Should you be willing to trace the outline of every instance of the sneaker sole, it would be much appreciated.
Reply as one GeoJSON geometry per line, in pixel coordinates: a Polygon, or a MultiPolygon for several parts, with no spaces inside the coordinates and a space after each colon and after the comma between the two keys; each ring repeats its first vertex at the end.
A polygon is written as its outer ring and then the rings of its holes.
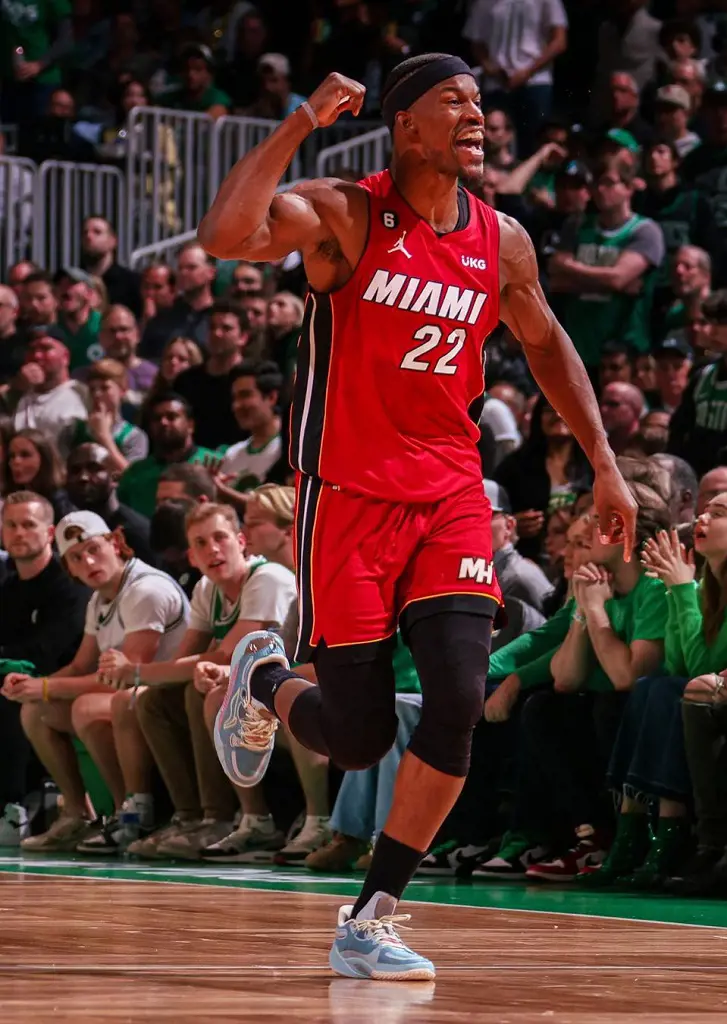
{"type": "Polygon", "coordinates": [[[572,882],[577,878],[577,874],[557,874],[542,873],[535,869],[529,869],[525,876],[526,880],[536,880],[550,883],[567,882],[572,882]]]}
{"type": "Polygon", "coordinates": [[[353,958],[349,959],[343,958],[334,945],[331,949],[329,956],[329,964],[332,970],[337,974],[344,977],[377,981],[431,981],[435,979],[435,969],[423,966],[409,970],[388,972],[380,970],[371,970],[370,965],[365,961],[353,958]]]}
{"type": "Polygon", "coordinates": [[[519,873],[499,873],[493,870],[474,869],[469,877],[477,878],[497,879],[503,881],[519,881],[523,880],[527,877],[525,872],[519,873]]]}
{"type": "MultiPolygon", "coordinates": [[[[249,701],[249,680],[252,669],[270,663],[275,663],[287,666],[287,661],[283,655],[273,654],[257,660],[251,655],[243,655],[231,676],[225,698],[216,717],[213,737],[217,756],[228,778],[234,783],[244,788],[249,788],[259,783],[265,775],[274,746],[274,736],[267,751],[260,753],[233,746],[232,737],[238,737],[241,722],[237,718],[234,725],[224,726],[229,709],[235,698],[239,695],[239,706],[243,707],[249,701]],[[247,770],[243,770],[238,763],[239,759],[245,761],[247,770]]],[[[250,634],[251,639],[263,634],[250,634]]]]}
{"type": "Polygon", "coordinates": [[[204,853],[200,854],[200,859],[208,863],[230,863],[253,864],[273,864],[273,851],[247,851],[249,852],[234,854],[210,855],[204,853]]]}

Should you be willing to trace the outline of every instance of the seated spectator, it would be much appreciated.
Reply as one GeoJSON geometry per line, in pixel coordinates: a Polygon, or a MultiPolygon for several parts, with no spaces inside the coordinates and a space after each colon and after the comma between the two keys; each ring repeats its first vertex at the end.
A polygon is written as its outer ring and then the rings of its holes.
{"type": "Polygon", "coordinates": [[[124,398],[125,405],[130,415],[135,415],[141,406],[144,397],[151,387],[157,374],[157,367],[152,363],[137,356],[140,338],[138,325],[134,315],[129,308],[119,305],[112,305],[103,318],[100,336],[100,342],[104,353],[107,357],[120,363],[125,368],[127,388],[124,398]]]}
{"type": "Polygon", "coordinates": [[[174,269],[167,265],[159,263],[147,266],[142,272],[140,288],[143,306],[140,324],[143,333],[147,323],[159,313],[171,308],[175,300],[176,294],[176,275],[174,269]]]}
{"type": "Polygon", "coordinates": [[[692,792],[684,749],[681,704],[682,696],[711,697],[715,690],[716,673],[727,663],[727,625],[722,571],[727,560],[727,493],[714,497],[698,520],[694,535],[695,549],[706,559],[701,593],[695,581],[694,557],[687,555],[674,530],[647,541],[641,559],[650,576],[660,579],[667,588],[667,627],[665,637],[665,667],[671,678],[641,678],[627,705],[611,759],[609,783],[622,797],[615,842],[597,877],[588,880],[591,886],[615,884],[634,890],[661,889],[666,879],[684,865],[690,836],[686,807],[692,792]],[[658,798],[659,818],[650,842],[646,800],[658,798]]]}
{"type": "Polygon", "coordinates": [[[207,341],[210,309],[213,304],[212,284],[215,274],[213,262],[197,242],[190,242],[183,245],[178,251],[176,272],[178,295],[171,306],[157,312],[145,325],[139,353],[146,359],[158,360],[167,342],[178,336],[188,337],[204,349],[207,341]]]}
{"type": "Polygon", "coordinates": [[[210,309],[207,355],[204,364],[191,367],[178,375],[174,383],[175,391],[184,397],[190,406],[195,423],[195,441],[211,449],[228,445],[242,436],[233,407],[232,395],[233,371],[242,363],[244,351],[249,338],[249,325],[245,314],[234,304],[218,300],[210,309]]]}
{"type": "Polygon", "coordinates": [[[684,158],[702,143],[699,135],[689,129],[692,112],[692,99],[684,87],[676,84],[663,86],[656,91],[655,112],[655,126],[659,134],[674,145],[680,159],[684,158]]]}
{"type": "Polygon", "coordinates": [[[704,512],[709,502],[719,494],[727,491],[727,465],[717,467],[704,474],[699,483],[697,498],[696,514],[699,516],[704,512]]]}
{"type": "MultiPolygon", "coordinates": [[[[484,143],[485,162],[487,167],[499,172],[507,171],[514,167],[517,162],[513,152],[515,140],[515,132],[512,120],[504,110],[491,107],[485,110],[484,143]]],[[[501,176],[497,174],[498,184],[501,176]]]]}
{"type": "Polygon", "coordinates": [[[19,327],[24,337],[30,336],[34,328],[47,328],[58,323],[58,300],[54,290],[52,276],[43,270],[36,270],[26,276],[19,294],[20,308],[20,316],[19,327]]]}
{"type": "Polygon", "coordinates": [[[66,471],[68,497],[76,508],[93,512],[105,521],[112,531],[122,527],[127,542],[137,556],[147,563],[155,565],[155,558],[150,545],[150,531],[149,520],[118,500],[116,492],[116,473],[114,461],[108,450],[98,443],[88,442],[76,446],[68,457],[66,471]]]}
{"type": "Polygon", "coordinates": [[[692,467],[682,459],[665,453],[653,455],[651,462],[663,468],[669,476],[670,485],[670,514],[671,522],[677,525],[694,521],[699,486],[697,477],[692,467]]]}
{"type": "Polygon", "coordinates": [[[674,60],[670,63],[668,70],[669,83],[676,85],[684,89],[690,97],[691,105],[690,115],[694,118],[700,114],[706,99],[705,87],[706,79],[704,65],[702,61],[691,58],[682,57],[674,60]]]}
{"type": "Polygon", "coordinates": [[[152,390],[159,391],[172,386],[178,375],[182,372],[192,367],[201,365],[203,361],[203,355],[198,345],[192,340],[181,335],[168,341],[162,350],[159,367],[159,371],[152,390]]]}
{"type": "Polygon", "coordinates": [[[20,304],[16,294],[9,286],[2,284],[0,288],[0,387],[8,383],[13,379],[23,363],[24,349],[24,343],[17,329],[17,320],[19,312],[20,304]]]}
{"type": "Polygon", "coordinates": [[[545,538],[543,547],[544,561],[547,572],[547,578],[551,581],[551,585],[561,577],[563,569],[563,563],[566,547],[568,530],[572,522],[572,506],[554,507],[547,517],[545,529],[545,538]]]}
{"type": "Polygon", "coordinates": [[[494,472],[494,479],[506,489],[517,523],[519,553],[536,560],[541,552],[544,539],[546,514],[563,505],[571,505],[575,500],[578,491],[589,486],[592,478],[591,470],[570,430],[560,416],[541,398],[536,406],[528,439],[519,450],[507,456],[494,472]]]}
{"type": "Polygon", "coordinates": [[[599,393],[609,384],[616,382],[630,383],[632,379],[632,365],[629,347],[620,341],[608,341],[603,346],[599,363],[598,383],[599,393]]]}
{"type": "MultiPolygon", "coordinates": [[[[89,591],[70,579],[52,550],[54,510],[44,497],[29,490],[19,490],[5,498],[2,510],[2,542],[15,567],[0,585],[0,680],[12,672],[26,672],[32,675],[48,675],[70,661],[81,639],[89,591]]],[[[28,814],[23,802],[31,790],[40,788],[40,769],[20,723],[20,704],[0,699],[0,806],[5,810],[0,822],[0,845],[17,847],[30,833],[28,814]]]]}
{"type": "Polygon", "coordinates": [[[593,196],[596,212],[581,218],[573,218],[564,226],[559,251],[552,256],[548,267],[551,291],[566,294],[564,324],[587,368],[597,366],[604,343],[616,337],[637,351],[647,351],[650,346],[650,321],[656,273],[664,258],[664,239],[660,228],[652,221],[634,214],[632,208],[635,174],[632,166],[621,156],[606,156],[600,160],[594,171],[593,196]]]}
{"type": "Polygon", "coordinates": [[[646,395],[656,390],[656,378],[655,373],[656,367],[654,358],[651,353],[642,353],[636,355],[633,361],[633,373],[632,382],[646,395]]]}
{"type": "Polygon", "coordinates": [[[727,344],[727,289],[712,294],[703,305],[703,312],[709,323],[709,349],[717,358],[695,372],[670,423],[669,451],[685,459],[700,476],[719,464],[719,452],[727,443],[727,344]]]}
{"type": "Polygon", "coordinates": [[[47,330],[41,329],[29,343],[26,353],[25,362],[14,382],[14,387],[22,393],[13,417],[16,429],[33,427],[43,431],[51,437],[58,448],[62,458],[66,456],[70,448],[77,421],[88,419],[87,392],[83,385],[69,378],[70,355],[67,347],[47,330]]]}
{"type": "Polygon", "coordinates": [[[264,284],[264,275],[259,266],[246,260],[238,261],[233,271],[233,279],[229,291],[229,298],[235,301],[240,301],[248,296],[259,296],[263,294],[264,284]]]}
{"type": "Polygon", "coordinates": [[[517,522],[511,511],[510,500],[504,488],[492,480],[485,480],[485,492],[492,508],[492,547],[495,570],[504,598],[516,598],[537,610],[542,612],[544,600],[552,593],[552,585],[541,569],[533,562],[523,557],[514,546],[517,539],[517,522]]]}
{"type": "Polygon", "coordinates": [[[7,272],[7,283],[17,295],[19,302],[24,291],[24,287],[28,277],[37,272],[41,269],[38,265],[29,260],[22,260],[11,265],[7,272]]]}
{"type": "Polygon", "coordinates": [[[236,366],[230,373],[232,384],[232,408],[240,430],[251,433],[249,438],[230,447],[217,465],[215,480],[221,499],[244,511],[248,493],[266,481],[268,473],[282,455],[281,421],[279,402],[283,379],[275,363],[245,363],[236,366]]]}
{"type": "Polygon", "coordinates": [[[112,471],[118,474],[122,473],[130,463],[146,457],[148,453],[148,439],[143,430],[124,419],[120,411],[128,391],[128,375],[126,367],[115,359],[103,358],[92,364],[87,371],[86,380],[92,405],[87,421],[80,421],[73,439],[74,446],[89,441],[94,441],[107,450],[112,471]]]}
{"type": "Polygon", "coordinates": [[[641,420],[640,428],[631,438],[624,450],[623,455],[642,460],[660,453],[665,453],[668,445],[670,413],[662,410],[647,412],[641,420]]]}
{"type": "MultiPolygon", "coordinates": [[[[7,675],[2,691],[7,698],[22,703],[21,720],[25,733],[63,795],[63,812],[46,833],[23,840],[22,848],[30,852],[69,851],[96,852],[98,843],[92,841],[93,827],[88,815],[85,788],[71,741],[73,734],[82,739],[111,792],[117,812],[137,816],[142,829],[153,826],[153,802],[151,794],[151,761],[134,713],[131,690],[115,692],[98,673],[100,655],[111,647],[119,647],[136,665],[173,656],[186,629],[190,606],[180,588],[168,576],[135,558],[120,533],[112,534],[104,520],[89,511],[71,513],[58,524],[56,540],[60,556],[70,575],[94,591],[87,608],[84,637],[70,663],[47,677],[37,678],[24,671],[7,675]]],[[[103,832],[121,836],[121,827],[116,816],[103,832]]]]}
{"type": "Polygon", "coordinates": [[[87,273],[101,278],[106,288],[110,304],[128,307],[136,318],[142,315],[142,308],[139,277],[137,273],[117,263],[118,238],[111,224],[105,218],[98,216],[90,216],[84,220],[82,228],[82,267],[87,273]]]}
{"type": "Polygon", "coordinates": [[[608,89],[607,117],[599,126],[599,132],[619,141],[632,151],[637,152],[651,141],[653,134],[652,126],[640,115],[640,87],[633,75],[626,71],[617,70],[610,75],[608,89]]]}
{"type": "Polygon", "coordinates": [[[164,99],[165,104],[175,109],[206,113],[211,119],[215,120],[229,113],[232,101],[229,96],[215,85],[214,76],[215,61],[211,50],[206,45],[199,43],[191,43],[182,54],[182,85],[164,99]]]}
{"type": "Polygon", "coordinates": [[[522,390],[516,386],[505,381],[501,381],[488,388],[487,393],[492,397],[497,399],[505,404],[509,408],[515,419],[518,430],[520,430],[526,411],[526,397],[522,390]]]}
{"type": "Polygon", "coordinates": [[[194,426],[191,409],[183,397],[173,392],[158,395],[148,406],[150,453],[146,458],[132,463],[125,471],[119,481],[118,499],[148,518],[153,514],[157,497],[157,486],[165,468],[173,464],[201,462],[212,456],[214,452],[196,445],[193,440],[194,426]]]}
{"type": "Polygon", "coordinates": [[[677,331],[668,336],[653,349],[656,363],[656,387],[659,408],[671,414],[678,408],[688,384],[693,362],[693,354],[685,338],[677,331]]]}
{"type": "Polygon", "coordinates": [[[155,564],[179,583],[189,599],[191,599],[194,588],[201,578],[201,573],[190,562],[185,527],[186,517],[199,502],[191,498],[183,497],[165,500],[158,503],[150,522],[150,532],[149,537],[155,564]]]}
{"type": "MultiPolygon", "coordinates": [[[[603,544],[598,522],[594,522],[589,562],[577,569],[572,578],[575,602],[567,635],[550,660],[555,692],[536,693],[526,702],[521,717],[516,794],[507,845],[483,869],[499,876],[549,881],[570,881],[586,866],[594,866],[605,859],[609,818],[607,802],[602,797],[603,778],[625,699],[637,679],[658,669],[663,659],[667,611],[664,584],[645,575],[634,559],[625,563],[622,544],[603,544]],[[546,856],[546,849],[561,851],[568,832],[576,837],[575,845],[559,856],[546,856]]],[[[626,482],[638,504],[637,544],[669,525],[667,505],[648,482],[653,476],[650,467],[644,467],[640,482],[626,482]]]]}
{"type": "Polygon", "coordinates": [[[283,375],[287,390],[291,389],[297,361],[297,346],[304,315],[303,300],[289,292],[278,292],[270,301],[268,307],[268,329],[270,357],[277,363],[283,375]]]}
{"type": "Polygon", "coordinates": [[[232,826],[234,800],[205,727],[204,698],[192,682],[199,661],[216,666],[229,666],[234,648],[241,638],[253,630],[281,626],[295,597],[295,578],[290,568],[246,557],[244,543],[236,513],[228,506],[206,503],[190,512],[186,525],[191,560],[203,574],[193,593],[191,618],[176,660],[138,667],[121,651],[109,650],[100,661],[100,670],[117,684],[128,685],[137,678],[148,688],[138,702],[139,721],[174,803],[176,822],[130,848],[135,855],[201,859],[239,860],[239,856],[224,856],[220,846],[229,854],[280,849],[285,842],[269,814],[259,814],[253,803],[265,802],[261,792],[237,789],[244,815],[238,831],[232,826]],[[179,829],[179,822],[195,821],[195,826],[179,829]],[[228,849],[244,833],[244,844],[228,849]]]}
{"type": "Polygon", "coordinates": [[[280,121],[292,114],[307,98],[292,91],[290,78],[291,74],[290,60],[281,53],[266,53],[260,57],[257,64],[258,78],[258,87],[256,100],[243,112],[248,116],[270,119],[280,121]]]}
{"type": "Polygon", "coordinates": [[[217,500],[217,490],[213,479],[207,467],[201,463],[182,462],[170,464],[160,475],[155,497],[156,506],[165,501],[192,498],[195,504],[204,502],[217,500]]]}
{"type": "Polygon", "coordinates": [[[69,350],[71,358],[70,365],[71,372],[89,365],[101,357],[103,353],[99,341],[99,334],[101,326],[101,313],[93,308],[94,285],[91,276],[78,268],[69,267],[63,269],[56,274],[56,280],[59,308],[59,320],[58,325],[63,335],[62,339],[69,350]]]}
{"type": "Polygon", "coordinates": [[[6,497],[16,491],[26,492],[32,490],[50,504],[53,509],[53,521],[57,522],[75,508],[64,487],[65,478],[62,461],[52,440],[45,433],[34,428],[26,428],[11,434],[5,446],[2,470],[2,493],[6,497]]]}
{"type": "Polygon", "coordinates": [[[710,256],[706,251],[693,245],[680,246],[675,254],[672,266],[671,287],[676,300],[666,313],[664,323],[664,330],[669,331],[684,327],[700,310],[704,301],[710,294],[712,277],[710,256]]]}
{"type": "Polygon", "coordinates": [[[485,392],[479,424],[480,428],[487,428],[491,435],[494,443],[494,449],[492,455],[492,472],[499,465],[506,456],[520,447],[522,443],[522,438],[514,414],[506,403],[487,392],[485,392]]]}
{"type": "Polygon", "coordinates": [[[635,385],[624,383],[612,383],[603,388],[600,400],[601,414],[612,450],[618,455],[623,453],[639,429],[640,421],[645,409],[644,395],[635,385]]]}

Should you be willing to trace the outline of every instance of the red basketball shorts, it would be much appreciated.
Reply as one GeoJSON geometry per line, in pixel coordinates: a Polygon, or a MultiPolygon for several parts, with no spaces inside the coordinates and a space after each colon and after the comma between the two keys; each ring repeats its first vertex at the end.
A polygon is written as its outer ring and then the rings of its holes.
{"type": "Polygon", "coordinates": [[[344,491],[302,474],[297,480],[296,549],[300,615],[297,661],[309,661],[317,645],[323,640],[329,648],[375,643],[394,634],[402,616],[404,625],[420,617],[446,610],[459,610],[494,616],[502,599],[492,563],[491,510],[482,485],[475,485],[431,505],[391,503],[344,491]]]}

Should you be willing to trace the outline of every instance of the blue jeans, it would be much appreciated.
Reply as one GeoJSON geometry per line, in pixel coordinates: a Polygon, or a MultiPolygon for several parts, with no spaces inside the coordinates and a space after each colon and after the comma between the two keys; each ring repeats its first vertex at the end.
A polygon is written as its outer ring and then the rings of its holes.
{"type": "Polygon", "coordinates": [[[421,709],[421,694],[397,694],[395,705],[398,722],[396,739],[392,748],[378,764],[364,770],[346,772],[340,787],[331,818],[331,829],[345,835],[368,841],[382,830],[389,812],[393,796],[394,784],[400,761],[419,720],[421,709]]]}

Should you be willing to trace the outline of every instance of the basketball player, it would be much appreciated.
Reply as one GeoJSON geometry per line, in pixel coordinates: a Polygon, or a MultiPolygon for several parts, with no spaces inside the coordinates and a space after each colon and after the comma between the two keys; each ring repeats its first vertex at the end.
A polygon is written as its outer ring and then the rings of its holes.
{"type": "Polygon", "coordinates": [[[492,565],[489,505],[483,492],[477,425],[484,387],[484,341],[501,318],[521,342],[542,391],[570,426],[596,470],[595,501],[604,533],[620,536],[631,553],[636,511],[608,445],[591,385],[574,348],[547,305],[538,282],[536,256],[524,228],[459,188],[459,180],[483,175],[483,122],[478,86],[466,63],[450,55],[431,54],[406,60],[392,71],[382,93],[383,116],[394,137],[390,169],[356,184],[329,179],[308,182],[279,195],[275,191],[297,148],[317,126],[331,125],[343,111],[361,112],[365,89],[358,83],[332,73],[310,98],[232,169],[198,231],[202,244],[214,257],[271,261],[301,250],[310,286],[300,344],[291,423],[291,457],[298,474],[297,565],[301,617],[297,661],[315,660],[318,687],[291,673],[278,637],[262,632],[243,639],[235,652],[227,695],[217,720],[216,745],[227,772],[238,783],[253,785],[265,772],[278,719],[305,745],[329,756],[343,769],[362,769],[382,758],[394,741],[397,725],[391,655],[398,623],[411,648],[423,691],[422,715],[399,771],[391,810],[358,901],[341,909],[329,963],[341,975],[379,979],[432,979],[434,965],[405,946],[395,930],[395,905],[462,788],[468,768],[472,729],[482,713],[492,622],[501,600],[492,565]]]}

